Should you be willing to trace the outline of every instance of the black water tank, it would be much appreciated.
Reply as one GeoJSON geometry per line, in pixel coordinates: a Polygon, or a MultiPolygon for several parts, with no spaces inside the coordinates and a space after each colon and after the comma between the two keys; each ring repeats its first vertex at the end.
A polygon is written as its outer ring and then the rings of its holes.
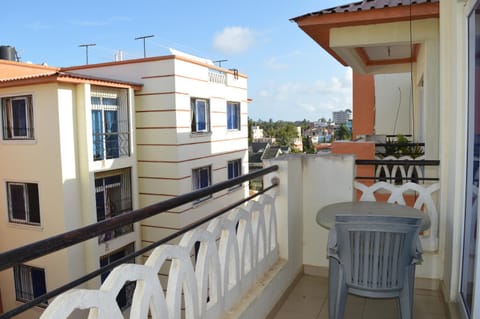
{"type": "Polygon", "coordinates": [[[17,61],[18,61],[18,58],[17,53],[15,48],[11,46],[0,46],[0,59],[4,60],[17,61]]]}

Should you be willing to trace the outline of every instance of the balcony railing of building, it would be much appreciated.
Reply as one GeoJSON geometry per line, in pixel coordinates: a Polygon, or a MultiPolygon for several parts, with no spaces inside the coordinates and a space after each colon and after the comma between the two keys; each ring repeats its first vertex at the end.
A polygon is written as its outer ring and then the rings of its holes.
{"type": "Polygon", "coordinates": [[[418,183],[422,184],[428,181],[439,181],[439,178],[435,176],[426,176],[425,171],[425,167],[437,167],[441,164],[439,160],[425,160],[423,156],[415,159],[406,156],[399,158],[389,156],[383,159],[367,160],[356,159],[356,165],[365,165],[374,166],[374,176],[356,176],[356,181],[363,181],[368,180],[378,182],[385,182],[397,185],[401,185],[408,182],[418,183]]]}
{"type": "Polygon", "coordinates": [[[209,82],[220,84],[226,84],[226,76],[225,72],[213,69],[209,69],[208,72],[209,82]]]}
{"type": "MultiPolygon", "coordinates": [[[[186,318],[218,318],[231,308],[254,284],[256,280],[265,274],[279,258],[279,249],[277,241],[277,221],[274,196],[270,190],[280,184],[276,178],[270,186],[255,194],[221,209],[177,231],[173,234],[114,261],[88,274],[21,305],[0,315],[0,319],[11,318],[36,306],[49,304],[40,318],[66,318],[76,310],[87,310],[95,318],[121,317],[122,311],[116,299],[124,286],[132,287],[131,283],[136,281],[129,316],[146,318],[149,313],[152,318],[179,318],[183,310],[186,318]],[[111,272],[99,289],[83,289],[75,288],[107,272],[111,272]],[[169,268],[167,283],[159,279],[159,271],[169,268]],[[149,256],[144,264],[131,263],[132,259],[143,257],[148,251],[149,256]],[[170,244],[174,240],[176,245],[170,244]]],[[[180,206],[278,170],[277,164],[266,168],[143,208],[126,213],[9,251],[0,253],[0,272],[32,260],[75,245],[180,206]]]]}
{"type": "Polygon", "coordinates": [[[115,132],[113,133],[95,133],[93,136],[93,156],[94,160],[101,160],[110,159],[128,156],[130,155],[130,144],[129,142],[130,136],[129,132],[115,132]]]}

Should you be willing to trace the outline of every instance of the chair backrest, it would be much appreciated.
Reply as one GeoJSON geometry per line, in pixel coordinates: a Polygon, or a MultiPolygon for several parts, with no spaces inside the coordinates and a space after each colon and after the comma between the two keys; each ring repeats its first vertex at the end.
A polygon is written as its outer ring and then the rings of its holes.
{"type": "Polygon", "coordinates": [[[390,216],[362,216],[340,215],[336,219],[337,253],[340,263],[343,268],[347,286],[355,289],[375,291],[388,291],[401,290],[408,268],[417,256],[416,245],[422,218],[406,218],[390,216]]]}

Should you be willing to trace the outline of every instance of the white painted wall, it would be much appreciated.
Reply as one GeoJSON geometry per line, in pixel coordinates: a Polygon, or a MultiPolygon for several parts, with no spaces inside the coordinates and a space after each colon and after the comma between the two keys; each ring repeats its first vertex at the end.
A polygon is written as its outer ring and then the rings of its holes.
{"type": "Polygon", "coordinates": [[[392,74],[378,74],[374,76],[375,88],[375,133],[378,135],[391,135],[404,134],[402,135],[412,134],[412,120],[413,114],[411,80],[410,73],[396,73],[392,74]]]}
{"type": "MultiPolygon", "coordinates": [[[[93,65],[73,71],[86,74],[132,81],[143,84],[143,90],[137,93],[135,102],[138,160],[138,177],[139,205],[142,207],[192,191],[192,169],[210,165],[212,169],[212,184],[227,180],[227,161],[242,158],[242,173],[248,173],[248,111],[247,78],[241,74],[237,79],[226,70],[227,78],[226,85],[209,82],[208,69],[217,67],[171,56],[144,60],[128,61],[113,64],[93,65]],[[211,134],[191,134],[191,101],[192,97],[209,99],[211,134]],[[241,131],[226,131],[226,101],[241,102],[241,131]]],[[[142,239],[147,242],[158,240],[178,228],[246,196],[249,190],[246,183],[243,188],[219,193],[214,196],[215,200],[208,200],[195,205],[188,204],[150,219],[143,224],[155,227],[142,227],[142,239]]]]}

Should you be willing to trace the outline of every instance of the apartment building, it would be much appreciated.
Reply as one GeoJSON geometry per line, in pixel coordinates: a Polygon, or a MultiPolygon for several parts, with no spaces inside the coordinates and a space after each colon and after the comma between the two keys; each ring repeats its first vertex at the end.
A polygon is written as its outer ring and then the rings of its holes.
{"type": "MultiPolygon", "coordinates": [[[[248,112],[247,77],[235,70],[229,70],[217,67],[210,61],[172,50],[172,55],[108,63],[86,65],[68,68],[68,71],[96,77],[117,78],[143,84],[142,90],[135,93],[136,131],[138,166],[139,205],[142,207],[202,188],[248,172],[248,112]]],[[[141,228],[142,241],[145,245],[158,240],[171,233],[227,204],[243,198],[248,195],[248,184],[243,187],[232,189],[201,201],[155,216],[142,223],[141,228]]]]}
{"type": "MultiPolygon", "coordinates": [[[[3,217],[0,223],[0,250],[5,251],[117,215],[138,208],[137,172],[134,127],[134,91],[142,88],[139,84],[74,75],[57,68],[0,60],[0,99],[2,131],[0,135],[0,210],[3,217]]],[[[101,264],[107,264],[123,252],[133,249],[139,242],[138,225],[132,225],[121,229],[117,229],[85,244],[62,251],[0,273],[0,289],[4,310],[40,295],[97,268],[101,264]]],[[[30,317],[38,317],[39,308],[29,311],[30,317]]]]}
{"type": "MultiPolygon", "coordinates": [[[[2,132],[0,144],[0,194],[0,210],[4,217],[0,225],[0,250],[4,251],[180,195],[248,172],[247,77],[235,71],[218,68],[208,61],[178,53],[169,56],[65,68],[57,68],[0,60],[0,89],[2,132]]],[[[4,311],[120,258],[141,246],[158,240],[197,219],[246,196],[249,188],[244,185],[149,219],[141,224],[117,229],[85,244],[45,257],[0,273],[0,294],[4,311]]],[[[132,289],[125,288],[118,302],[127,307],[132,289]]],[[[26,316],[36,318],[43,309],[37,308],[27,312],[26,316]]],[[[103,276],[86,286],[98,286],[107,276],[103,276]]]]}
{"type": "Polygon", "coordinates": [[[342,124],[346,124],[350,121],[352,120],[352,111],[348,109],[347,109],[343,111],[336,111],[332,112],[333,119],[334,123],[338,125],[342,124]]]}

